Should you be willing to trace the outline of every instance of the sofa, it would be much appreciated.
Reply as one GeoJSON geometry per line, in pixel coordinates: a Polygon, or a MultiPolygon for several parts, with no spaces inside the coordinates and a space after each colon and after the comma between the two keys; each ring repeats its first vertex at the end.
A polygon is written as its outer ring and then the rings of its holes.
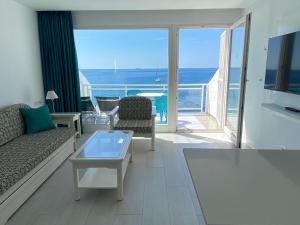
{"type": "Polygon", "coordinates": [[[61,127],[32,134],[24,134],[25,125],[19,109],[30,106],[23,104],[16,104],[0,109],[0,225],[4,225],[10,217],[31,195],[64,161],[69,155],[73,153],[75,149],[75,131],[70,128],[61,127]]]}

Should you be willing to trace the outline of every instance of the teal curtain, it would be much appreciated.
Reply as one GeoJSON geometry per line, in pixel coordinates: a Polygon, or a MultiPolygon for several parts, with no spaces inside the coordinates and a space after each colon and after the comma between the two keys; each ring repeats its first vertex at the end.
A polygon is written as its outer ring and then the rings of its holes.
{"type": "MultiPolygon", "coordinates": [[[[79,75],[76,52],[73,29],[72,16],[71,12],[67,11],[40,11],[38,14],[38,23],[40,44],[42,67],[45,96],[48,90],[54,90],[57,94],[59,98],[54,100],[54,104],[56,112],[80,112],[80,96],[79,75]]],[[[47,105],[52,103],[47,101],[47,105]]],[[[48,108],[52,109],[51,104],[48,108]]]]}

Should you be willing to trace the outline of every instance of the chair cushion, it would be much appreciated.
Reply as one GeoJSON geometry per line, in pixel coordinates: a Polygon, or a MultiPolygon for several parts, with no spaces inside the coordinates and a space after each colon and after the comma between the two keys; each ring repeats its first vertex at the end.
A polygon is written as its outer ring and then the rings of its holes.
{"type": "Polygon", "coordinates": [[[29,108],[29,106],[24,104],[16,104],[8,107],[2,108],[0,111],[0,146],[3,145],[17,137],[21,136],[24,132],[24,122],[21,114],[19,110],[21,108],[29,108]]]}
{"type": "Polygon", "coordinates": [[[114,127],[115,130],[131,130],[135,132],[136,133],[151,133],[152,131],[152,121],[150,120],[118,120],[118,121],[114,127]]]}
{"type": "Polygon", "coordinates": [[[28,135],[24,135],[15,139],[7,144],[0,147],[0,195],[2,194],[21,179],[29,172],[45,159],[75,134],[75,130],[68,128],[59,128],[51,130],[28,135]]]}
{"type": "Polygon", "coordinates": [[[20,111],[22,115],[25,122],[26,132],[28,134],[30,134],[46,130],[53,129],[55,128],[49,109],[47,105],[46,105],[36,108],[20,108],[20,111]]]}
{"type": "Polygon", "coordinates": [[[149,120],[151,119],[152,109],[152,104],[151,100],[145,97],[139,96],[131,96],[129,97],[125,97],[120,100],[119,105],[119,109],[118,113],[120,119],[129,120],[149,120]]]}

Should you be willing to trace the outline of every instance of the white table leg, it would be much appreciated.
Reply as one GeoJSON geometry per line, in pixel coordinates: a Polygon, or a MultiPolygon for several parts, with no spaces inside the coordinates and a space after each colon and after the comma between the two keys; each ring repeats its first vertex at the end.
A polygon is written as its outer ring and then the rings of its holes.
{"type": "Polygon", "coordinates": [[[79,177],[78,168],[77,170],[76,166],[73,165],[72,168],[73,166],[73,175],[74,191],[74,200],[78,201],[79,199],[80,201],[80,191],[78,185],[79,181],[79,177]]]}
{"type": "Polygon", "coordinates": [[[119,201],[123,200],[123,175],[122,166],[122,162],[118,165],[117,170],[117,189],[118,199],[119,201]]]}

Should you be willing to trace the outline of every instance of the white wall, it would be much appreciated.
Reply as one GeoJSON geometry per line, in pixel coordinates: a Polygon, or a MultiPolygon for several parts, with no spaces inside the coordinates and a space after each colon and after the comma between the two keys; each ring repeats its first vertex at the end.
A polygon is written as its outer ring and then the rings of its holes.
{"type": "Polygon", "coordinates": [[[208,94],[207,107],[208,113],[214,117],[221,128],[223,129],[225,120],[224,116],[225,112],[227,92],[226,88],[228,76],[227,72],[228,68],[228,49],[229,29],[226,29],[220,37],[220,48],[219,67],[213,77],[210,81],[208,85],[208,94]]]}
{"type": "Polygon", "coordinates": [[[36,12],[22,5],[11,0],[0,0],[0,107],[16,103],[26,103],[32,106],[40,105],[44,100],[41,66],[37,22],[36,12]]]}
{"type": "Polygon", "coordinates": [[[89,88],[90,83],[87,79],[82,73],[83,72],[79,71],[79,75],[80,91],[80,95],[83,97],[91,97],[91,93],[92,94],[90,89],[89,88]]]}
{"type": "Polygon", "coordinates": [[[300,31],[300,0],[266,0],[262,1],[258,0],[246,11],[252,12],[252,22],[251,27],[248,69],[248,81],[246,86],[245,107],[243,134],[243,142],[255,148],[272,148],[279,149],[283,148],[294,149],[300,149],[300,123],[279,116],[261,107],[261,103],[275,103],[284,106],[292,106],[300,108],[300,96],[291,94],[264,90],[264,80],[266,65],[268,38],[279,35],[291,32],[300,31]]]}
{"type": "Polygon", "coordinates": [[[215,26],[215,25],[222,26],[229,26],[242,16],[242,9],[223,9],[221,10],[159,10],[125,11],[73,11],[73,21],[75,29],[93,29],[106,27],[111,28],[113,27],[136,26],[146,27],[151,26],[167,26],[172,24],[177,25],[215,26]]]}
{"type": "Polygon", "coordinates": [[[211,80],[210,80],[208,84],[207,103],[207,112],[212,116],[217,119],[218,111],[218,104],[219,80],[219,68],[215,73],[211,80]]]}

